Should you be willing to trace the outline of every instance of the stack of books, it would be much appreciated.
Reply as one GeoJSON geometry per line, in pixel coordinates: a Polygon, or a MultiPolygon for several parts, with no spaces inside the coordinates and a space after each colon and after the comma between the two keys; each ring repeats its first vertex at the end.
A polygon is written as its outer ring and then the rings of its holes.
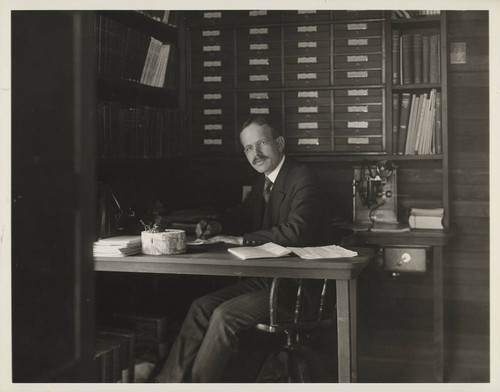
{"type": "Polygon", "coordinates": [[[141,251],[141,236],[117,236],[104,239],[100,239],[94,243],[93,249],[93,253],[94,257],[122,257],[140,253],[141,251]]]}
{"type": "Polygon", "coordinates": [[[432,34],[410,33],[394,29],[392,32],[392,79],[394,85],[439,83],[441,78],[440,75],[441,62],[440,53],[440,34],[432,34]]]}
{"type": "Polygon", "coordinates": [[[441,93],[434,88],[428,93],[417,94],[401,93],[393,93],[393,148],[396,153],[400,155],[421,155],[442,154],[441,99],[441,93]]]}
{"type": "Polygon", "coordinates": [[[412,229],[437,229],[441,230],[444,229],[442,222],[444,214],[444,208],[425,209],[423,208],[410,208],[409,224],[412,229]]]}

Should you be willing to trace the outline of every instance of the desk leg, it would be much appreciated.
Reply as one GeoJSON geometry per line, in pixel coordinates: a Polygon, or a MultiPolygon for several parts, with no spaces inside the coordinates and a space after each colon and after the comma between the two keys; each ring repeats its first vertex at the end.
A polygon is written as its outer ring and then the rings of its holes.
{"type": "Polygon", "coordinates": [[[443,375],[444,371],[443,365],[444,361],[444,325],[443,302],[443,246],[433,246],[433,292],[434,334],[435,360],[435,382],[443,383],[444,379],[443,375]]]}
{"type": "Polygon", "coordinates": [[[337,306],[337,320],[338,342],[338,374],[339,382],[344,383],[353,382],[357,382],[357,346],[356,323],[356,280],[336,280],[337,306]]]}

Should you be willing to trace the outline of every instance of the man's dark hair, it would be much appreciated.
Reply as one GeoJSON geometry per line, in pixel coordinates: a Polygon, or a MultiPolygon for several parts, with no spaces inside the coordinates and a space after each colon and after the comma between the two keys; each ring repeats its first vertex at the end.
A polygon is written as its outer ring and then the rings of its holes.
{"type": "Polygon", "coordinates": [[[281,136],[281,134],[280,130],[274,127],[266,116],[252,116],[247,119],[243,124],[240,129],[240,133],[247,127],[251,125],[252,124],[256,124],[261,126],[263,125],[267,125],[271,130],[272,137],[275,139],[280,136],[281,136]]]}

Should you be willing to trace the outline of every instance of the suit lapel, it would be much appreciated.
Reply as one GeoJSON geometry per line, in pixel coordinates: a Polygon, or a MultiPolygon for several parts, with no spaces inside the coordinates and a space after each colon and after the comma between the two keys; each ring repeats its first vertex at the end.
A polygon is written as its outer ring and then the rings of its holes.
{"type": "Polygon", "coordinates": [[[264,223],[267,223],[271,226],[278,224],[279,220],[279,210],[282,202],[286,194],[285,188],[286,186],[286,180],[291,167],[291,162],[289,157],[287,157],[284,162],[273,186],[270,196],[265,216],[264,223]],[[266,217],[270,221],[266,222],[266,217]]]}

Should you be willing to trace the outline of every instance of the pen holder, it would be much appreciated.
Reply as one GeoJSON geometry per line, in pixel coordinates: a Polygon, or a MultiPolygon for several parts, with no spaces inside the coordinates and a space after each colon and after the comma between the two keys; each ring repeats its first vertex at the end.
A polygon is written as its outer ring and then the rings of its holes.
{"type": "Polygon", "coordinates": [[[142,250],[142,254],[155,255],[161,255],[180,254],[186,252],[186,236],[184,230],[167,229],[163,232],[153,233],[145,231],[141,232],[142,250]]]}

